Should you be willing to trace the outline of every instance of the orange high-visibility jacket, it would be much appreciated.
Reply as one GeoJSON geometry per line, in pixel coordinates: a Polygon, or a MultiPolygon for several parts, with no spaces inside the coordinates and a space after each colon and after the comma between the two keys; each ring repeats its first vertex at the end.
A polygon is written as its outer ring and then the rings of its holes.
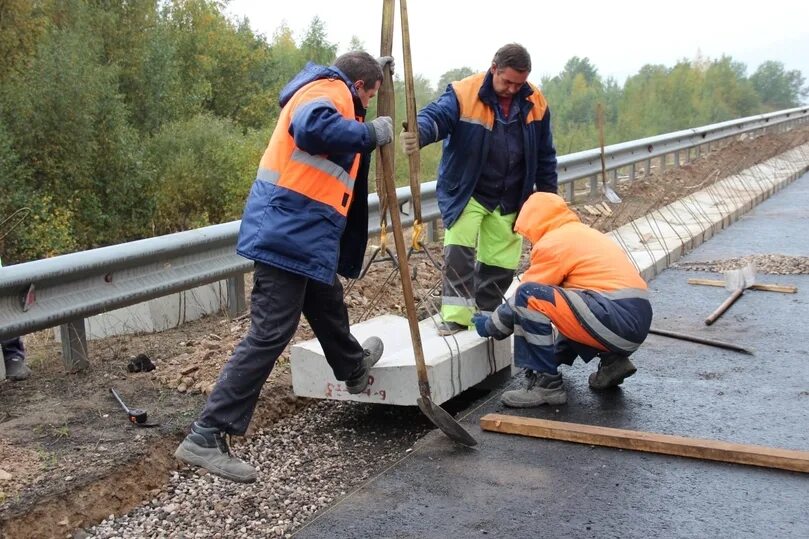
{"type": "Polygon", "coordinates": [[[561,197],[550,193],[534,193],[525,203],[515,223],[515,231],[532,242],[531,265],[522,278],[522,282],[532,282],[560,287],[559,296],[569,304],[571,317],[605,348],[617,351],[631,351],[625,341],[640,344],[647,336],[652,318],[652,310],[648,298],[648,286],[621,248],[606,235],[582,223],[561,197]],[[620,347],[610,341],[622,341],[620,347]]]}
{"type": "Polygon", "coordinates": [[[280,101],[283,108],[260,165],[243,213],[237,249],[239,255],[328,283],[334,282],[336,273],[349,277],[358,277],[367,241],[368,212],[367,205],[367,185],[368,155],[375,146],[374,136],[363,122],[365,111],[350,81],[338,69],[310,64],[282,90],[280,101]]]}
{"type": "MultiPolygon", "coordinates": [[[[420,147],[444,139],[442,159],[439,165],[436,192],[444,226],[450,229],[458,219],[472,196],[485,164],[492,141],[492,129],[495,119],[494,109],[499,106],[492,82],[492,74],[486,71],[452,83],[440,97],[422,109],[418,115],[420,147]]],[[[557,160],[550,127],[551,119],[549,107],[539,88],[527,82],[514,98],[524,120],[523,125],[525,174],[520,198],[520,207],[533,191],[557,192],[557,160]]]]}

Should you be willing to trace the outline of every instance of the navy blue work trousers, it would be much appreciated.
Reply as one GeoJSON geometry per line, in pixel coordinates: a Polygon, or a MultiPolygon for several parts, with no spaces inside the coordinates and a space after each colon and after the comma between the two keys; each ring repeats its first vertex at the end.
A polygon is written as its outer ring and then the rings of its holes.
{"type": "Polygon", "coordinates": [[[0,343],[2,350],[2,355],[4,359],[10,360],[14,358],[25,359],[25,351],[21,337],[17,337],[0,343]]]}
{"type": "Polygon", "coordinates": [[[350,332],[348,313],[344,302],[342,285],[337,277],[333,284],[326,284],[282,269],[256,262],[254,274],[254,284],[251,296],[251,324],[248,332],[224,367],[199,419],[201,425],[218,428],[227,434],[242,435],[246,432],[263,386],[278,358],[292,338],[298,326],[301,314],[305,316],[322,347],[327,361],[332,368],[337,380],[347,380],[360,374],[363,354],[362,347],[350,332]]]}

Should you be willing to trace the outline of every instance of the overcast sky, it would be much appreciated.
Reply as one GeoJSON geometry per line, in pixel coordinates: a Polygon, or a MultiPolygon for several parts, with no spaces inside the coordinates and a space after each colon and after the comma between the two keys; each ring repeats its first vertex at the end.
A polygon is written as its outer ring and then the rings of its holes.
{"type": "MultiPolygon", "coordinates": [[[[531,80],[538,82],[541,76],[557,74],[571,56],[588,57],[603,77],[613,77],[621,84],[647,63],[672,66],[681,58],[694,59],[698,53],[713,60],[725,53],[747,65],[749,76],[765,60],[782,61],[787,69],[798,69],[809,80],[809,1],[770,0],[757,4],[683,0],[664,2],[618,0],[597,2],[569,0],[551,2],[512,0],[505,2],[469,0],[407,0],[414,72],[426,76],[434,84],[445,71],[465,66],[478,70],[486,69],[498,47],[512,41],[524,44],[532,55],[533,69],[531,80]]],[[[276,28],[285,20],[299,41],[314,16],[319,16],[325,24],[330,41],[338,44],[338,53],[345,52],[353,34],[363,42],[369,52],[378,53],[380,45],[382,0],[232,0],[226,11],[238,19],[248,17],[253,29],[271,39],[276,28]]],[[[394,55],[401,59],[401,43],[399,11],[397,0],[394,55]]]]}

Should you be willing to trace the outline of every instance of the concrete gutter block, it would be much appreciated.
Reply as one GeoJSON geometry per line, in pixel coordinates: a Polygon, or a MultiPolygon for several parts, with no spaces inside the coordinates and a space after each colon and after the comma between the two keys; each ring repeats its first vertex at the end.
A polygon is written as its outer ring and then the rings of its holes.
{"type": "MultiPolygon", "coordinates": [[[[220,311],[227,306],[227,281],[219,281],[213,283],[103,313],[86,319],[87,338],[91,340],[104,338],[115,335],[157,332],[180,326],[185,322],[198,319],[206,315],[220,311]]],[[[61,334],[58,327],[53,329],[56,341],[61,343],[61,334]]]]}
{"type": "MultiPolygon", "coordinates": [[[[401,316],[385,315],[351,326],[352,334],[361,342],[372,336],[380,337],[386,347],[383,356],[371,371],[370,385],[364,393],[357,395],[348,394],[344,383],[336,380],[316,338],[292,346],[290,361],[294,394],[299,396],[316,398],[400,405],[415,405],[420,395],[408,320],[401,316]]],[[[481,338],[472,330],[458,333],[445,339],[437,334],[435,322],[431,318],[418,323],[433,401],[441,404],[498,371],[510,367],[512,356],[510,339],[495,341],[481,338]]]]}

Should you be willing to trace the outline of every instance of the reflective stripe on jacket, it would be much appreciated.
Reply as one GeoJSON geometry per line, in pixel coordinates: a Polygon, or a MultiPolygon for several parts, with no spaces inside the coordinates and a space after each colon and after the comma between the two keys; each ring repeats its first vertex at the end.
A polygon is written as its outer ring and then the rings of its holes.
{"type": "Polygon", "coordinates": [[[368,128],[363,122],[365,113],[351,83],[339,70],[310,64],[288,84],[281,94],[282,111],[261,162],[244,210],[237,247],[240,255],[327,283],[334,282],[336,272],[351,278],[359,274],[367,239],[367,186],[368,154],[375,146],[368,128]]]}
{"type": "MultiPolygon", "coordinates": [[[[554,301],[558,311],[560,299],[566,303],[564,310],[571,326],[581,325],[603,348],[617,352],[632,352],[645,340],[652,320],[652,311],[648,296],[648,286],[621,248],[606,235],[580,222],[578,217],[557,194],[536,193],[524,204],[515,224],[515,231],[532,242],[531,265],[522,278],[522,282],[533,282],[557,287],[558,295],[554,301]]],[[[541,312],[544,308],[538,302],[529,302],[529,306],[541,312]]]]}
{"type": "MultiPolygon", "coordinates": [[[[474,75],[449,85],[443,95],[420,111],[418,116],[420,147],[444,139],[443,155],[438,170],[437,197],[445,227],[450,228],[459,217],[472,195],[488,154],[491,135],[495,117],[494,109],[498,104],[489,72],[474,75]]],[[[555,193],[557,189],[556,156],[550,128],[550,112],[545,98],[537,87],[527,82],[514,98],[524,119],[523,128],[525,159],[525,173],[520,201],[521,206],[534,190],[555,193]]]]}

